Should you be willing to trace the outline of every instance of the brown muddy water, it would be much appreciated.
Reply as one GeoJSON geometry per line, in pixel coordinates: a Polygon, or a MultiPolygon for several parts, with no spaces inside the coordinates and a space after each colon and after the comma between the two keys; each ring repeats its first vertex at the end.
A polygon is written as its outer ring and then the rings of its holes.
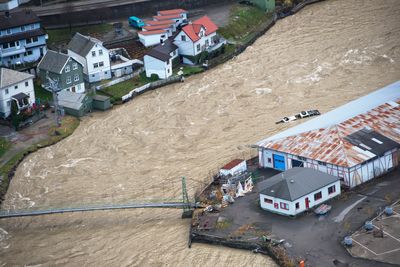
{"type": "MultiPolygon", "coordinates": [[[[3,205],[3,209],[16,209],[76,206],[97,203],[119,203],[180,197],[180,176],[187,176],[190,195],[199,189],[212,171],[235,156],[250,156],[250,150],[245,146],[293,125],[274,125],[276,119],[310,108],[326,112],[353,99],[400,79],[400,0],[332,0],[309,6],[297,14],[278,22],[271,30],[235,59],[208,72],[189,78],[183,83],[171,85],[146,94],[109,112],[97,113],[85,118],[72,136],[53,146],[39,151],[26,158],[18,168],[3,205]]],[[[160,210],[141,209],[126,211],[80,213],[4,220],[0,220],[0,266],[28,265],[151,266],[237,266],[251,265],[275,266],[270,258],[246,251],[196,244],[191,249],[187,248],[189,221],[180,219],[180,212],[176,210],[160,210]]]]}

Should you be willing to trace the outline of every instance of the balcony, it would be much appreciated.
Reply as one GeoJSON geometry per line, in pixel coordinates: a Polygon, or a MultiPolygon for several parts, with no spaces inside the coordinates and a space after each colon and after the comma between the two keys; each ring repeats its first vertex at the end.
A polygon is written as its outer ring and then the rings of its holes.
{"type": "Polygon", "coordinates": [[[19,54],[22,54],[26,52],[26,51],[25,47],[20,45],[21,46],[17,46],[10,48],[0,50],[0,57],[7,57],[19,54]]]}
{"type": "Polygon", "coordinates": [[[227,41],[223,38],[219,36],[218,37],[214,39],[214,41],[211,45],[207,46],[206,47],[206,51],[209,52],[209,53],[218,49],[223,45],[227,43],[227,41]]]}

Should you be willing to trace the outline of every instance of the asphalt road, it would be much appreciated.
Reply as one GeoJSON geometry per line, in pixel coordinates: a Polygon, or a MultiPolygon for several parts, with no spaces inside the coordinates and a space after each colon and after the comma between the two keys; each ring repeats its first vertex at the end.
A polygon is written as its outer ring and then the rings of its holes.
{"type": "Polygon", "coordinates": [[[322,217],[318,217],[311,213],[305,214],[295,218],[291,218],[271,213],[260,209],[257,204],[258,197],[258,193],[251,193],[242,198],[236,199],[235,203],[222,210],[219,215],[233,220],[233,224],[230,228],[225,230],[224,234],[246,224],[254,224],[263,230],[269,231],[277,239],[285,239],[285,245],[289,254],[306,260],[308,266],[323,266],[327,267],[332,266],[372,266],[376,267],[393,266],[388,264],[352,258],[340,243],[345,236],[356,230],[363,225],[365,221],[373,217],[384,207],[388,204],[388,200],[393,202],[400,197],[400,168],[382,178],[375,179],[373,182],[356,189],[355,191],[345,193],[338,199],[331,200],[332,210],[327,216],[322,217]],[[350,207],[359,200],[357,205],[350,207]]]}

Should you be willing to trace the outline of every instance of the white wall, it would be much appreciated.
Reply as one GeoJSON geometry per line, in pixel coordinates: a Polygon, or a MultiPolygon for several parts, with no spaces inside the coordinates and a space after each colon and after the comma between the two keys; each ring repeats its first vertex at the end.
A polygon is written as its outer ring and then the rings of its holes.
{"type": "Polygon", "coordinates": [[[69,87],[64,90],[73,92],[73,87],[75,87],[75,93],[85,93],[85,83],[83,82],[74,86],[69,87]]]}
{"type": "Polygon", "coordinates": [[[11,102],[11,97],[19,93],[23,93],[27,94],[30,98],[29,97],[29,102],[31,105],[36,102],[35,101],[35,95],[34,90],[33,79],[32,78],[28,79],[8,87],[0,89],[0,112],[4,115],[2,116],[7,117],[10,115],[11,111],[11,102]],[[28,86],[25,85],[25,82],[28,82],[28,86]],[[8,89],[8,94],[6,94],[6,89],[8,89]],[[18,88],[16,90],[15,87],[17,84],[18,88]]]}
{"type": "Polygon", "coordinates": [[[138,33],[139,41],[146,47],[153,46],[161,43],[160,39],[161,40],[166,41],[164,40],[168,39],[168,34],[166,33],[155,34],[149,35],[145,35],[138,33]]]}
{"type": "Polygon", "coordinates": [[[221,175],[234,175],[236,173],[243,172],[247,170],[247,165],[245,160],[243,161],[237,165],[230,169],[221,169],[220,172],[221,175]]]}
{"type": "Polygon", "coordinates": [[[171,76],[172,74],[172,64],[171,59],[167,62],[163,62],[163,61],[145,54],[144,59],[144,65],[147,77],[151,77],[152,74],[156,74],[158,75],[160,79],[165,79],[171,76]]]}
{"type": "Polygon", "coordinates": [[[194,56],[195,54],[194,46],[192,41],[189,37],[184,31],[181,31],[174,39],[174,44],[178,46],[178,51],[180,55],[185,55],[194,56]],[[182,41],[182,36],[185,36],[186,40],[184,41],[182,41]]]}
{"type": "Polygon", "coordinates": [[[274,154],[276,155],[283,156],[285,160],[285,165],[286,169],[292,168],[290,166],[289,168],[288,156],[287,154],[270,150],[264,149],[263,149],[261,153],[261,157],[259,159],[259,163],[261,167],[268,168],[274,168],[273,162],[274,162],[273,156],[274,154]]]}
{"type": "Polygon", "coordinates": [[[340,184],[340,180],[330,184],[324,187],[309,194],[291,202],[289,201],[276,198],[261,194],[260,195],[260,204],[263,209],[273,212],[286,215],[295,215],[304,212],[306,209],[306,197],[309,201],[309,209],[310,209],[328,200],[337,196],[341,194],[340,184]],[[322,194],[322,198],[316,201],[314,199],[314,194],[319,192],[320,190],[322,194]],[[335,192],[331,194],[328,193],[328,188],[334,185],[335,187],[335,192]],[[288,204],[289,209],[287,210],[281,208],[281,203],[285,203],[288,204]],[[271,199],[274,202],[271,204],[265,202],[265,198],[271,199]],[[296,210],[296,203],[299,203],[299,209],[296,210]],[[278,208],[275,207],[274,203],[278,203],[278,208]]]}
{"type": "Polygon", "coordinates": [[[109,52],[106,48],[99,44],[96,44],[89,52],[86,56],[87,64],[89,79],[90,82],[95,81],[112,78],[111,77],[111,72],[110,63],[109,52]],[[97,63],[97,64],[101,62],[105,63],[102,67],[98,66],[100,67],[95,68],[93,64],[97,63]],[[96,56],[92,56],[92,52],[94,52],[96,56]],[[95,74],[96,78],[94,80],[93,75],[95,74]],[[102,54],[100,55],[99,51],[102,51],[102,54]]]}

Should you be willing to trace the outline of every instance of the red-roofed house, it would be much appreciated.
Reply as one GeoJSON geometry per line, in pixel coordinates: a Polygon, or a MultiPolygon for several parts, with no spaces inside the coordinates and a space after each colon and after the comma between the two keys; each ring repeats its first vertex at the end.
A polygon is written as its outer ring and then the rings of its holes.
{"type": "Polygon", "coordinates": [[[227,42],[221,38],[217,35],[217,31],[218,27],[214,24],[208,16],[203,17],[194,21],[190,24],[183,27],[180,33],[174,38],[174,42],[178,47],[179,53],[183,58],[183,62],[187,64],[194,64],[191,60],[184,56],[195,56],[199,54],[204,51],[211,51],[217,49],[227,42]]]}
{"type": "Polygon", "coordinates": [[[247,169],[247,165],[245,160],[241,159],[235,159],[224,165],[220,170],[220,174],[225,176],[229,175],[233,175],[237,173],[245,172],[247,169]]]}
{"type": "Polygon", "coordinates": [[[160,24],[162,25],[147,26],[143,26],[142,29],[144,31],[150,31],[161,30],[165,30],[167,33],[169,38],[170,37],[171,37],[173,33],[173,32],[172,28],[170,24],[160,24]]]}
{"type": "Polygon", "coordinates": [[[146,47],[153,46],[161,43],[168,39],[168,33],[166,30],[162,30],[161,28],[161,30],[141,31],[138,32],[139,41],[146,47]]]}
{"type": "Polygon", "coordinates": [[[184,18],[182,19],[187,19],[187,17],[188,11],[187,11],[183,9],[173,9],[171,10],[166,10],[158,11],[158,15],[160,16],[177,15],[177,14],[182,16],[184,18]]]}
{"type": "Polygon", "coordinates": [[[163,21],[167,20],[168,21],[172,20],[174,21],[176,26],[178,26],[186,20],[182,15],[178,14],[172,14],[170,15],[165,15],[153,16],[153,19],[156,21],[163,21]]]}
{"type": "Polygon", "coordinates": [[[173,32],[177,31],[176,30],[176,25],[174,20],[164,20],[160,21],[150,20],[146,20],[145,22],[146,26],[154,26],[163,25],[167,25],[167,24],[171,26],[173,32]]]}

